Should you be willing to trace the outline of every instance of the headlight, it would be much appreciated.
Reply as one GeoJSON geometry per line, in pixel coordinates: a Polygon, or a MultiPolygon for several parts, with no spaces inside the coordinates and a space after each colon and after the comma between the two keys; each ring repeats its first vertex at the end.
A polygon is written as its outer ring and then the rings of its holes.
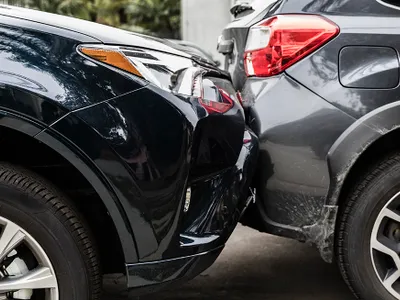
{"type": "Polygon", "coordinates": [[[82,45],[77,48],[79,52],[97,61],[119,69],[142,78],[164,89],[170,90],[171,78],[177,71],[194,66],[191,60],[187,58],[165,53],[152,50],[142,49],[137,48],[99,45],[82,45]]]}
{"type": "Polygon", "coordinates": [[[178,95],[183,95],[196,98],[200,105],[204,107],[209,114],[216,113],[225,113],[231,109],[236,98],[234,94],[230,95],[227,91],[217,86],[211,79],[202,77],[207,71],[204,69],[194,65],[191,59],[158,51],[128,47],[97,45],[82,45],[78,47],[78,52],[96,61],[116,68],[144,79],[163,89],[178,95]]]}

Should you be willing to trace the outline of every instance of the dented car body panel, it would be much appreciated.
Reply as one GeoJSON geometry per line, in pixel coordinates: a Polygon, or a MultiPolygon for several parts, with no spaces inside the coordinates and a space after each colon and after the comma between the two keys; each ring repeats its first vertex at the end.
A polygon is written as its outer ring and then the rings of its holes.
{"type": "Polygon", "coordinates": [[[113,236],[108,246],[118,248],[127,278],[127,287],[133,289],[133,293],[162,288],[177,280],[189,280],[210,266],[218,256],[251,200],[250,186],[258,153],[258,139],[245,123],[245,114],[227,73],[200,58],[163,44],[160,40],[76,19],[8,6],[0,6],[0,126],[18,131],[50,148],[74,167],[87,181],[105,207],[118,236],[113,236]],[[119,53],[150,57],[146,63],[148,70],[155,64],[158,69],[159,80],[151,81],[140,73],[134,74],[84,55],[79,49],[89,44],[93,47],[124,47],[119,53]],[[194,92],[197,83],[199,91],[194,92]]]}
{"type": "Polygon", "coordinates": [[[331,174],[326,158],[331,147],[346,129],[356,120],[349,116],[299,84],[285,74],[267,80],[263,79],[248,79],[242,93],[248,106],[248,121],[249,125],[259,137],[260,149],[258,169],[254,184],[257,188],[258,194],[258,207],[265,222],[263,226],[268,232],[314,243],[321,243],[321,247],[326,248],[326,240],[332,240],[334,231],[334,221],[338,209],[326,202],[326,197],[329,191],[331,174]],[[327,134],[319,136],[315,134],[315,128],[322,130],[327,134]]]}

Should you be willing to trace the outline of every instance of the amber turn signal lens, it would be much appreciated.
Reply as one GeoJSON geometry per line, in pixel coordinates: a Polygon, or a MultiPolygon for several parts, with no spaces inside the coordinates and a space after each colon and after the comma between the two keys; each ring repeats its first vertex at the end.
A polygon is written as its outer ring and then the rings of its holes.
{"type": "Polygon", "coordinates": [[[104,63],[118,68],[138,76],[143,77],[141,74],[123,54],[118,51],[110,49],[92,48],[87,48],[83,47],[79,49],[82,53],[96,60],[104,63]]]}

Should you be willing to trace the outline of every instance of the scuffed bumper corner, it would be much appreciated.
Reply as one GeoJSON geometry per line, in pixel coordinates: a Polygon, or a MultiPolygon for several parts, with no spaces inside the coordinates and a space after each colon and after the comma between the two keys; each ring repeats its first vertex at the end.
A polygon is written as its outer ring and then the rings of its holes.
{"type": "Polygon", "coordinates": [[[223,250],[223,246],[218,247],[218,248],[205,252],[189,256],[172,259],[144,263],[128,264],[126,266],[127,282],[129,289],[129,296],[138,296],[156,292],[168,286],[180,284],[180,283],[191,279],[201,273],[204,269],[213,264],[223,250]]]}
{"type": "Polygon", "coordinates": [[[243,146],[235,166],[204,180],[192,183],[191,188],[192,192],[191,206],[184,220],[184,231],[182,234],[182,247],[201,246],[201,251],[206,251],[225,243],[235,228],[239,220],[252,198],[250,187],[256,166],[259,147],[257,138],[250,130],[246,130],[243,141],[243,146]]]}
{"type": "Polygon", "coordinates": [[[338,206],[333,206],[325,205],[322,210],[321,217],[319,221],[313,225],[307,226],[303,228],[306,240],[308,242],[316,245],[323,259],[328,263],[332,263],[334,255],[333,251],[334,247],[335,228],[336,220],[338,212],[338,206]]]}
{"type": "Polygon", "coordinates": [[[193,278],[211,266],[218,257],[239,221],[241,216],[254,196],[250,191],[250,186],[256,166],[259,147],[257,138],[251,130],[246,130],[243,139],[243,145],[235,165],[210,176],[190,182],[191,192],[191,201],[189,209],[183,217],[181,221],[179,236],[180,241],[178,249],[174,249],[174,253],[180,253],[175,258],[146,262],[126,264],[128,278],[127,282],[130,295],[138,295],[156,291],[167,286],[189,280],[193,278]]]}

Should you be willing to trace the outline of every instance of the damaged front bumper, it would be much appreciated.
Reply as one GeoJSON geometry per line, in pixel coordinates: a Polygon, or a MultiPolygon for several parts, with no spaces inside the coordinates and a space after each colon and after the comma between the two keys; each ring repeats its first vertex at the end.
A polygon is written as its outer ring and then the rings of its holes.
{"type": "Polygon", "coordinates": [[[190,207],[182,218],[179,251],[182,255],[174,258],[141,263],[127,264],[128,286],[133,289],[130,293],[135,295],[157,290],[173,283],[193,278],[212,265],[223,249],[226,242],[235,228],[241,216],[254,197],[254,193],[250,192],[251,178],[255,169],[258,151],[258,140],[251,131],[246,130],[244,135],[243,144],[238,160],[234,166],[207,178],[199,178],[190,183],[190,207]]]}

